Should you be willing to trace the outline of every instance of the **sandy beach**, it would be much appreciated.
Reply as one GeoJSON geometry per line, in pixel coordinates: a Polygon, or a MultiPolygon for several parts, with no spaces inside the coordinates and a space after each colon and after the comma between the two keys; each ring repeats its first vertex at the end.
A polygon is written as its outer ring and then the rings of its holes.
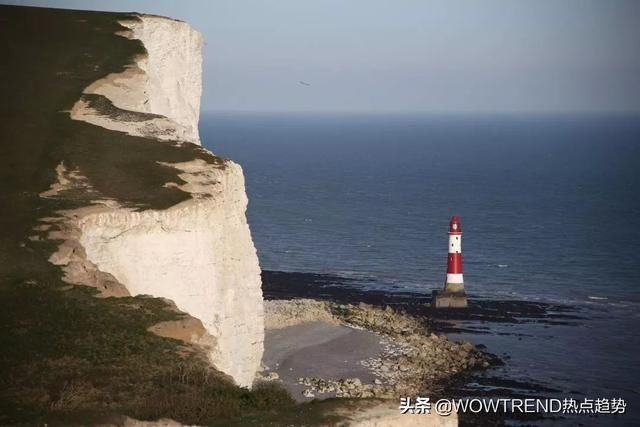
{"type": "MultiPolygon", "coordinates": [[[[269,367],[272,372],[276,372],[287,390],[298,401],[311,400],[316,396],[304,396],[303,393],[307,387],[299,382],[299,378],[314,377],[338,380],[349,378],[359,378],[362,382],[373,383],[376,377],[369,369],[362,365],[362,361],[378,356],[384,349],[380,336],[372,332],[321,321],[314,321],[275,330],[267,330],[265,337],[265,353],[263,357],[263,364],[269,367]]],[[[321,395],[325,397],[332,397],[336,395],[335,391],[321,395]]]]}

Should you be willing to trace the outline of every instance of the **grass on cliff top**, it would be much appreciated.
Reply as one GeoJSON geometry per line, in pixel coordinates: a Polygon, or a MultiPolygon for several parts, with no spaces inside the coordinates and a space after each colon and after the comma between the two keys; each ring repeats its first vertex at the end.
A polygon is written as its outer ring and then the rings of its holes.
{"type": "Polygon", "coordinates": [[[88,178],[97,195],[142,209],[162,209],[186,199],[189,195],[176,188],[162,187],[168,181],[180,182],[177,171],[156,162],[181,162],[199,158],[219,166],[220,160],[191,143],[180,147],[168,142],[152,141],[70,120],[68,111],[88,84],[111,73],[118,72],[144,49],[140,42],[113,35],[124,29],[116,22],[120,19],[137,19],[130,15],[20,7],[0,6],[0,42],[4,48],[0,73],[0,285],[0,425],[47,423],[51,425],[87,424],[118,413],[144,419],[167,417],[186,423],[233,423],[242,418],[280,425],[279,419],[296,420],[308,425],[328,419],[312,406],[296,405],[278,385],[263,386],[251,391],[234,386],[225,376],[209,367],[202,354],[175,340],[159,337],[147,331],[149,326],[176,316],[162,300],[151,298],[96,298],[93,289],[69,286],[61,280],[61,271],[47,261],[56,243],[29,239],[39,218],[54,216],[57,210],[86,205],[95,194],[76,194],[68,200],[43,199],[38,196],[55,181],[55,167],[63,160],[68,169],[77,169],[88,178]]]}

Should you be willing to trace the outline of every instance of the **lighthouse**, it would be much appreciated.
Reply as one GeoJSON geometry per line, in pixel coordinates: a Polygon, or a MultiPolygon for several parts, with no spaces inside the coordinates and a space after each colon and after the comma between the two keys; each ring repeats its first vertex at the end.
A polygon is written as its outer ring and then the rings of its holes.
{"type": "Polygon", "coordinates": [[[458,216],[452,216],[449,224],[448,241],[447,271],[444,289],[433,291],[431,307],[438,308],[463,308],[467,307],[467,302],[464,287],[462,260],[462,228],[458,216]]]}

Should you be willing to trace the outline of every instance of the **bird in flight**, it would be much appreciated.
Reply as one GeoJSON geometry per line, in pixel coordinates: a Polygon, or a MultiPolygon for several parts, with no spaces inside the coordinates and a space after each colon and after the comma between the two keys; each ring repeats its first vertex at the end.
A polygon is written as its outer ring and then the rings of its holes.
{"type": "Polygon", "coordinates": [[[299,81],[300,84],[305,86],[309,86],[312,85],[308,83],[303,81],[299,81]]]}

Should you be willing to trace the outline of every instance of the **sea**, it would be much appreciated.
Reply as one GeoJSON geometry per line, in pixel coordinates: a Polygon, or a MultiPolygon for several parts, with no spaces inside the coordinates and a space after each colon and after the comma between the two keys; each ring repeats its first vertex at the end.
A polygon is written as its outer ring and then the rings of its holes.
{"type": "Polygon", "coordinates": [[[483,333],[453,333],[449,338],[469,340],[504,358],[506,365],[494,369],[513,381],[535,381],[563,399],[624,399],[624,414],[570,415],[533,421],[533,425],[640,425],[640,179],[640,117],[625,115],[455,115],[262,113],[218,112],[202,114],[200,128],[203,145],[218,155],[232,159],[243,166],[249,200],[248,217],[262,270],[325,274],[348,279],[345,285],[367,290],[426,295],[442,286],[445,275],[449,218],[457,214],[462,222],[465,289],[473,301],[527,301],[575,309],[575,319],[566,323],[527,321],[485,325],[483,333]]]}

